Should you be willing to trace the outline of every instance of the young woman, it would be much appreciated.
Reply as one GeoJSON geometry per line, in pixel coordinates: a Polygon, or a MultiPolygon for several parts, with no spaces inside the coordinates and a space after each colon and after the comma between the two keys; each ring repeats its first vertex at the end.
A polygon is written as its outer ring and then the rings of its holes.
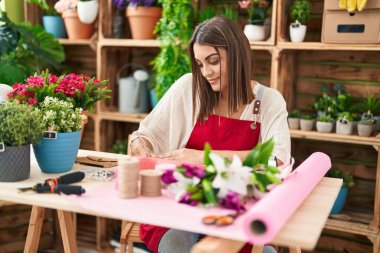
{"type": "MultiPolygon", "coordinates": [[[[203,147],[206,142],[210,143],[213,151],[223,156],[232,158],[232,154],[237,154],[243,160],[251,149],[259,143],[273,138],[275,143],[273,154],[273,160],[279,164],[290,163],[290,137],[287,119],[286,103],[280,93],[251,80],[251,51],[249,42],[238,24],[224,17],[217,17],[202,23],[196,28],[188,47],[192,66],[192,73],[183,76],[175,82],[151,113],[142,121],[138,130],[132,134],[131,153],[137,155],[148,155],[152,154],[161,158],[194,163],[203,163],[203,147]]],[[[198,234],[147,225],[141,225],[140,234],[146,245],[155,252],[169,253],[189,252],[191,247],[198,239],[198,234]]]]}

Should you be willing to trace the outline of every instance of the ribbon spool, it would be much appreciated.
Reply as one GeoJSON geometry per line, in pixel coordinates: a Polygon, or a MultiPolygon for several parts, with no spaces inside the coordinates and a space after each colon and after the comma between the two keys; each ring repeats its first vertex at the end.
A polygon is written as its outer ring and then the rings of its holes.
{"type": "Polygon", "coordinates": [[[154,197],[161,196],[161,180],[162,172],[154,170],[144,170],[140,172],[141,180],[141,195],[143,196],[150,197],[154,197]]]}
{"type": "Polygon", "coordinates": [[[138,192],[139,170],[139,162],[138,158],[132,157],[126,157],[128,158],[123,158],[118,160],[118,167],[119,165],[118,174],[118,189],[119,197],[122,198],[134,198],[138,197],[138,192]]]}

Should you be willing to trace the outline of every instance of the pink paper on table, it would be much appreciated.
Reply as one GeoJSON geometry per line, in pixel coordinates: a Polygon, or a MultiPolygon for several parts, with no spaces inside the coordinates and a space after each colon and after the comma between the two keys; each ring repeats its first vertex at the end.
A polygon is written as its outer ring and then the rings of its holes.
{"type": "Polygon", "coordinates": [[[331,167],[331,162],[329,157],[325,154],[318,152],[314,153],[306,160],[291,174],[285,179],[283,183],[271,191],[270,194],[261,200],[253,207],[249,210],[245,218],[244,225],[244,229],[251,243],[263,245],[264,244],[270,242],[279,231],[320,181],[322,178],[331,167]]]}
{"type": "MultiPolygon", "coordinates": [[[[112,181],[97,188],[89,190],[83,195],[79,197],[66,196],[72,203],[84,209],[100,213],[107,217],[167,227],[241,241],[249,241],[262,244],[270,241],[277,233],[319,182],[331,165],[329,157],[322,153],[314,153],[303,163],[280,185],[275,188],[264,198],[257,202],[252,199],[247,205],[247,212],[238,217],[232,225],[224,227],[209,226],[202,224],[201,220],[204,216],[213,214],[218,215],[222,215],[231,214],[233,211],[219,208],[198,208],[175,202],[172,194],[163,189],[163,195],[159,197],[140,197],[133,199],[120,199],[112,181]],[[257,224],[258,222],[265,226],[266,232],[260,236],[255,233],[256,229],[251,230],[252,223],[257,224]]],[[[157,160],[150,158],[144,158],[141,164],[142,169],[153,168],[155,163],[168,163],[168,160],[157,160]]]]}

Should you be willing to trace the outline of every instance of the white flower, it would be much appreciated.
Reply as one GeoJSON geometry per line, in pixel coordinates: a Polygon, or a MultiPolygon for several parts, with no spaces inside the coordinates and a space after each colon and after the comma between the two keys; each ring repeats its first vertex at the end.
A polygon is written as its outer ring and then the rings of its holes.
{"type": "Polygon", "coordinates": [[[213,163],[217,172],[216,176],[212,183],[212,187],[219,189],[218,197],[223,198],[230,190],[243,196],[247,195],[247,187],[251,173],[251,168],[249,167],[243,166],[241,161],[237,155],[233,155],[233,159],[231,164],[225,164],[224,158],[211,152],[209,156],[213,163]]]}
{"type": "Polygon", "coordinates": [[[180,173],[176,171],[173,173],[173,177],[178,181],[175,183],[173,183],[169,185],[168,186],[169,191],[173,193],[175,196],[175,200],[178,201],[180,200],[183,195],[187,193],[186,188],[191,185],[192,186],[198,185],[200,183],[200,179],[196,177],[190,178],[188,178],[184,176],[180,173]]]}

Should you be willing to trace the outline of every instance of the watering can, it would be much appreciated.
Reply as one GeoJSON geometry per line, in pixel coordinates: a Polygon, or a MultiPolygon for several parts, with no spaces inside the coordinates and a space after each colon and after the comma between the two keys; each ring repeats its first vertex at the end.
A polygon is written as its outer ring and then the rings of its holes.
{"type": "Polygon", "coordinates": [[[7,100],[8,99],[7,94],[11,92],[14,89],[8,85],[4,84],[0,84],[0,104],[5,103],[7,100]]]}
{"type": "Polygon", "coordinates": [[[149,77],[148,72],[145,67],[139,64],[129,63],[124,65],[118,70],[117,75],[117,80],[119,87],[119,111],[125,113],[142,113],[148,111],[148,81],[149,77]],[[122,70],[127,68],[134,68],[132,75],[125,77],[119,77],[122,70]]]}

